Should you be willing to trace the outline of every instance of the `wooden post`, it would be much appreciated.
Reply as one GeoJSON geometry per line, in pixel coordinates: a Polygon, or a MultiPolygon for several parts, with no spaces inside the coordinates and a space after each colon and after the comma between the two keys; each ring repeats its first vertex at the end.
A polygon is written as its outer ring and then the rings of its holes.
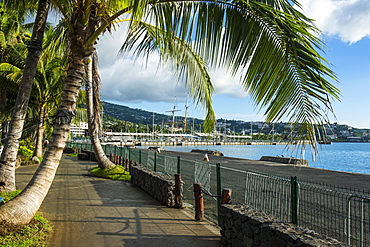
{"type": "Polygon", "coordinates": [[[204,200],[203,195],[201,189],[201,183],[194,183],[193,186],[194,190],[195,206],[195,220],[197,220],[202,221],[204,217],[204,200]]]}
{"type": "Polygon", "coordinates": [[[174,190],[175,198],[175,207],[177,208],[181,208],[182,206],[182,199],[181,182],[181,174],[175,174],[175,192],[174,190]]]}
{"type": "Polygon", "coordinates": [[[221,204],[231,204],[232,189],[226,188],[225,187],[222,191],[221,204]]]}

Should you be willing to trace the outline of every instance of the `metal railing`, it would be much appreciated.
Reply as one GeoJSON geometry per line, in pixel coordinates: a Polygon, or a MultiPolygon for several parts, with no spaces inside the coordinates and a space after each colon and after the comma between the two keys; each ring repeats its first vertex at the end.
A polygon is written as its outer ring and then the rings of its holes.
{"type": "MultiPolygon", "coordinates": [[[[320,184],[315,182],[300,180],[296,177],[288,178],[252,171],[234,169],[223,165],[195,160],[189,160],[178,157],[141,149],[118,147],[111,145],[103,145],[105,152],[119,155],[138,163],[151,170],[169,175],[181,174],[183,182],[183,201],[194,206],[193,183],[202,183],[202,189],[207,196],[204,197],[206,215],[215,220],[220,220],[219,212],[221,188],[229,188],[233,189],[232,203],[246,204],[269,215],[273,216],[282,221],[291,223],[304,227],[353,246],[370,246],[370,201],[369,192],[346,188],[341,188],[337,186],[328,184],[320,184]]],[[[92,150],[91,145],[84,143],[68,143],[68,147],[72,145],[76,147],[92,150]]]]}

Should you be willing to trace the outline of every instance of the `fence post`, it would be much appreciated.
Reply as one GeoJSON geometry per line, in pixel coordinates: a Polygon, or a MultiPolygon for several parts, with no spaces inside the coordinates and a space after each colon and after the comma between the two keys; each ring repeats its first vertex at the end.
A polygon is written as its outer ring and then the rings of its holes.
{"type": "Polygon", "coordinates": [[[195,220],[203,220],[204,216],[204,200],[201,188],[201,184],[199,183],[194,183],[193,186],[194,190],[195,206],[195,220]]]}
{"type": "Polygon", "coordinates": [[[104,152],[107,156],[107,145],[102,146],[104,147],[104,152]]]}
{"type": "Polygon", "coordinates": [[[175,203],[175,207],[180,208],[182,207],[182,197],[181,180],[181,174],[175,174],[175,203]]]}
{"type": "Polygon", "coordinates": [[[177,173],[180,174],[181,174],[181,157],[179,156],[177,156],[177,173]]]}
{"type": "Polygon", "coordinates": [[[232,189],[226,188],[225,187],[222,191],[221,204],[231,204],[232,189]]]}
{"type": "Polygon", "coordinates": [[[216,164],[216,168],[217,186],[217,200],[218,218],[218,225],[220,225],[221,221],[221,195],[222,191],[221,176],[221,172],[220,163],[218,163],[216,164]]]}
{"type": "Polygon", "coordinates": [[[142,150],[139,150],[139,164],[142,164],[142,150]]]}
{"type": "Polygon", "coordinates": [[[157,172],[157,154],[155,151],[154,156],[154,167],[153,168],[154,172],[157,172]]]}
{"type": "Polygon", "coordinates": [[[297,225],[298,223],[298,211],[299,195],[298,180],[296,176],[292,177],[291,178],[291,219],[293,224],[297,225]]]}

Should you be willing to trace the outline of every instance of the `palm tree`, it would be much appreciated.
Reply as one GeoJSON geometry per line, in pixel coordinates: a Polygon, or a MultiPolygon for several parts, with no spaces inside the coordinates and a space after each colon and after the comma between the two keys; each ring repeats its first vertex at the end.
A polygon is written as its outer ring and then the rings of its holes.
{"type": "Polygon", "coordinates": [[[55,41],[54,36],[54,29],[48,28],[45,39],[48,40],[43,53],[40,58],[35,77],[35,84],[33,88],[30,104],[35,106],[34,108],[38,110],[36,114],[38,121],[38,125],[37,130],[34,156],[40,157],[43,155],[42,150],[44,135],[45,121],[57,108],[63,89],[63,82],[65,75],[67,56],[67,49],[66,45],[55,41]]]}
{"type": "MultiPolygon", "coordinates": [[[[6,10],[4,7],[4,3],[0,1],[0,63],[7,62],[18,64],[20,63],[18,57],[23,57],[18,48],[24,45],[29,39],[29,33],[21,23],[23,23],[25,14],[21,12],[17,13],[13,11],[6,10]]],[[[2,143],[6,136],[8,127],[9,121],[11,117],[11,110],[15,100],[18,87],[18,84],[14,83],[14,81],[8,79],[0,74],[0,120],[2,123],[2,143]]]]}
{"type": "Polygon", "coordinates": [[[153,1],[90,1],[75,1],[64,5],[61,1],[52,1],[63,15],[69,26],[70,58],[61,104],[55,115],[54,128],[50,143],[40,167],[22,194],[6,204],[0,207],[0,220],[15,224],[23,224],[28,222],[39,207],[51,184],[68,137],[68,131],[75,112],[78,92],[84,77],[84,69],[95,49],[94,44],[103,32],[113,30],[115,20],[124,14],[131,20],[129,37],[123,49],[131,49],[137,44],[137,54],[145,54],[155,49],[159,50],[164,61],[172,61],[173,68],[178,71],[178,75],[185,77],[191,96],[206,108],[209,127],[213,126],[215,117],[212,107],[211,95],[213,90],[207,71],[205,60],[211,65],[228,65],[235,74],[241,67],[246,72],[242,82],[257,104],[266,108],[266,117],[268,121],[276,121],[286,115],[293,122],[299,123],[300,130],[313,142],[315,138],[314,124],[325,122],[325,110],[330,109],[330,97],[338,98],[339,91],[324,77],[335,78],[333,72],[323,64],[324,58],[315,50],[322,47],[321,42],[312,33],[315,29],[310,21],[293,7],[288,0],[240,1],[229,2],[223,1],[213,2],[193,1],[175,2],[153,1]]]}
{"type": "MultiPolygon", "coordinates": [[[[44,48],[45,52],[41,56],[36,72],[34,82],[28,109],[27,121],[30,126],[29,130],[35,130],[31,127],[37,125],[35,147],[34,155],[38,157],[42,157],[42,147],[44,135],[45,120],[56,108],[63,89],[63,81],[64,71],[66,67],[66,46],[61,44],[55,45],[57,43],[54,39],[52,42],[47,41],[52,39],[54,35],[53,28],[49,27],[46,33],[47,44],[44,48]]],[[[17,46],[21,48],[19,48],[17,53],[12,55],[16,57],[16,61],[10,61],[13,59],[6,63],[0,63],[0,76],[14,85],[18,85],[22,77],[24,64],[25,63],[27,46],[25,44],[17,46]]]]}
{"type": "Polygon", "coordinates": [[[89,133],[90,138],[99,167],[103,169],[115,166],[115,164],[109,160],[105,153],[103,149],[99,138],[102,126],[101,127],[100,108],[100,78],[97,69],[97,54],[96,52],[91,56],[90,61],[86,67],[86,80],[85,80],[87,113],[88,117],[89,133]]]}
{"type": "MultiPolygon", "coordinates": [[[[0,175],[0,191],[15,191],[15,164],[18,151],[20,137],[21,137],[31,91],[34,76],[36,72],[36,68],[42,49],[42,44],[47,15],[49,8],[49,0],[40,0],[31,39],[28,46],[28,54],[25,62],[25,66],[18,93],[14,107],[8,135],[0,159],[1,164],[0,175]]],[[[10,2],[11,4],[15,2],[10,2]]]]}

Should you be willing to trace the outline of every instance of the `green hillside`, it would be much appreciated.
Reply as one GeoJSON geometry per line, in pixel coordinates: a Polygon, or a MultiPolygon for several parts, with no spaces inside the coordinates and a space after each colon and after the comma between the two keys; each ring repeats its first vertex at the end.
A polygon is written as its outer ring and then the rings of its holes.
{"type": "MultiPolygon", "coordinates": [[[[151,125],[153,122],[153,112],[151,112],[140,109],[128,108],[130,107],[110,103],[106,102],[103,102],[104,113],[116,119],[124,121],[128,121],[136,124],[151,125]]],[[[154,113],[154,120],[155,124],[168,124],[172,123],[172,115],[168,115],[164,114],[154,113]]],[[[183,123],[184,117],[180,116],[176,116],[175,122],[183,123]]],[[[204,123],[202,119],[195,119],[194,121],[196,125],[204,123]]],[[[193,118],[190,119],[193,121],[193,118]]],[[[189,123],[189,118],[188,121],[189,123]]]]}
{"type": "MultiPolygon", "coordinates": [[[[117,131],[125,130],[133,132],[145,132],[152,130],[153,116],[153,112],[146,111],[141,109],[135,109],[125,106],[104,102],[103,103],[105,120],[109,120],[109,124],[104,127],[117,131]],[[116,119],[121,121],[121,123],[117,123],[116,119]]],[[[235,133],[254,134],[259,133],[267,135],[273,135],[275,134],[283,136],[290,132],[290,125],[282,122],[273,124],[267,124],[263,122],[222,119],[217,119],[216,127],[219,132],[226,133],[235,133]]],[[[370,141],[370,130],[356,128],[346,125],[335,123],[326,126],[326,134],[329,135],[329,139],[337,141],[370,141]]],[[[165,129],[171,126],[172,120],[172,115],[154,113],[154,122],[157,130],[166,131],[165,129]]],[[[187,127],[188,131],[192,129],[195,131],[201,131],[202,129],[203,119],[194,119],[194,126],[193,123],[193,118],[188,118],[187,123],[187,127]]],[[[184,116],[176,116],[175,120],[176,124],[175,127],[183,127],[184,116]]]]}

